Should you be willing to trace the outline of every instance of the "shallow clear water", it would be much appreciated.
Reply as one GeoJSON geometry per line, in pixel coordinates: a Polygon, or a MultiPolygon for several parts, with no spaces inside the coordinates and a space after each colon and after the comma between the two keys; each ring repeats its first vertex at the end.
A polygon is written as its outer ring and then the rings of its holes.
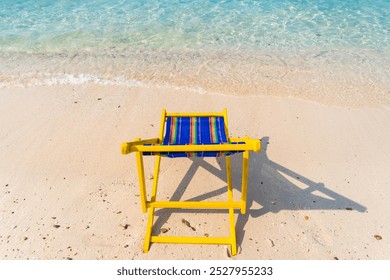
{"type": "Polygon", "coordinates": [[[191,0],[174,1],[170,0],[102,1],[91,0],[75,1],[32,0],[28,1],[2,0],[0,4],[0,22],[1,46],[2,50],[49,51],[66,51],[84,48],[126,47],[133,46],[151,48],[196,48],[205,46],[232,47],[246,46],[259,48],[271,46],[278,49],[290,48],[325,47],[329,48],[340,47],[359,47],[377,50],[390,47],[390,2],[385,0],[373,1],[354,0],[280,1],[258,0],[245,1],[233,0],[229,1],[191,0]]]}
{"type": "Polygon", "coordinates": [[[284,0],[219,0],[148,0],[119,1],[87,0],[68,1],[64,0],[1,0],[0,5],[0,85],[23,84],[40,81],[64,81],[70,77],[67,82],[100,80],[109,81],[148,81],[184,86],[196,87],[224,92],[252,93],[276,90],[269,87],[278,83],[287,88],[294,87],[294,81],[298,81],[297,92],[301,89],[312,90],[315,85],[312,79],[341,83],[345,82],[344,88],[348,88],[348,78],[351,83],[374,84],[382,94],[388,93],[390,38],[390,0],[369,1],[357,0],[318,0],[314,1],[284,0]]]}

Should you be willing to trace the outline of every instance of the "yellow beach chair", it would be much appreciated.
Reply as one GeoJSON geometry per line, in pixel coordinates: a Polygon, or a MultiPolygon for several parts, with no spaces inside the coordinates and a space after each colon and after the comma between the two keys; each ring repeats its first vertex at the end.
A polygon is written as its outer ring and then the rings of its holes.
{"type": "Polygon", "coordinates": [[[237,252],[234,213],[234,209],[240,209],[242,214],[246,214],[246,204],[248,177],[249,155],[250,151],[260,152],[260,139],[230,138],[228,132],[227,111],[215,113],[167,113],[164,108],[162,114],[159,138],[142,140],[138,138],[134,141],[123,143],[121,147],[122,154],[127,154],[135,152],[138,170],[141,204],[143,213],[148,212],[148,220],[144,245],[144,253],[148,252],[151,243],[210,244],[222,244],[231,245],[231,254],[236,256],[237,252]],[[156,198],[161,156],[174,158],[179,157],[213,157],[226,156],[227,189],[228,197],[226,202],[220,201],[161,201],[156,198]],[[154,219],[154,212],[156,208],[168,208],[225,209],[229,209],[230,237],[191,237],[169,236],[153,236],[152,231],[154,219]],[[235,153],[243,153],[241,198],[238,202],[233,199],[231,165],[230,156],[235,153]],[[152,189],[151,198],[147,199],[143,155],[155,155],[156,159],[152,189]]]}

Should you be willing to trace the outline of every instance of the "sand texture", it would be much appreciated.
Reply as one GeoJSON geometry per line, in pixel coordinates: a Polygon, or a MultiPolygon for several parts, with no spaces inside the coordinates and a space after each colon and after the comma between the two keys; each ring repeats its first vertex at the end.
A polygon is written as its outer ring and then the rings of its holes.
{"type": "MultiPolygon", "coordinates": [[[[390,172],[390,109],[383,107],[336,107],[290,97],[254,96],[226,96],[166,88],[111,86],[88,84],[80,85],[36,86],[0,89],[0,259],[229,259],[227,246],[207,245],[176,245],[152,244],[148,254],[142,252],[147,216],[141,212],[138,181],[134,155],[120,155],[120,144],[138,137],[149,138],[158,136],[161,111],[164,107],[169,111],[219,111],[228,108],[230,136],[248,136],[261,139],[262,149],[260,153],[251,153],[249,176],[248,210],[246,215],[235,212],[238,252],[236,259],[390,259],[390,172]]],[[[223,159],[169,159],[163,158],[157,198],[176,200],[223,200],[227,197],[225,163],[223,159]]],[[[155,234],[172,235],[220,236],[228,234],[228,211],[157,210],[155,221],[155,234]]],[[[234,195],[237,199],[240,194],[241,156],[232,156],[234,195]]],[[[154,157],[145,160],[149,194],[154,157]]]]}

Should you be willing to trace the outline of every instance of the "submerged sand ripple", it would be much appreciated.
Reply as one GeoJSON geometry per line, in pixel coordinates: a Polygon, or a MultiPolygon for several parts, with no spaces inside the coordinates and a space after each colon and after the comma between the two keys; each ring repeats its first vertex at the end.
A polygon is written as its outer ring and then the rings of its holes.
{"type": "Polygon", "coordinates": [[[192,49],[186,50],[166,49],[142,49],[132,48],[124,49],[113,48],[96,52],[81,51],[76,53],[0,53],[0,87],[42,85],[81,84],[88,83],[125,86],[132,88],[143,85],[148,86],[178,87],[184,89],[192,89],[201,93],[208,92],[241,96],[253,95],[292,96],[329,104],[359,105],[368,104],[390,106],[390,55],[388,51],[373,51],[353,49],[332,49],[326,50],[316,49],[282,53],[268,49],[263,51],[242,48],[225,50],[215,49],[192,49]]]}

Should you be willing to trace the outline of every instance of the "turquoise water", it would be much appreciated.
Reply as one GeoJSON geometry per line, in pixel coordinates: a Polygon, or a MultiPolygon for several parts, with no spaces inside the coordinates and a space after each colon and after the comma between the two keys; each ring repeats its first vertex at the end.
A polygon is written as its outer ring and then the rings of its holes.
{"type": "Polygon", "coordinates": [[[227,79],[233,87],[242,88],[243,83],[248,86],[247,92],[265,91],[265,88],[257,86],[257,82],[282,82],[296,74],[297,68],[318,78],[315,68],[322,67],[322,79],[336,79],[339,71],[345,71],[346,77],[359,78],[362,83],[370,82],[382,85],[386,89],[388,85],[390,40],[390,0],[384,0],[318,0],[312,1],[286,0],[187,0],[175,1],[171,0],[127,1],[79,0],[75,1],[57,0],[1,0],[0,5],[0,84],[8,85],[57,77],[61,73],[66,77],[83,77],[87,81],[92,79],[113,80],[149,81],[223,91],[227,79]]]}
{"type": "Polygon", "coordinates": [[[8,50],[36,52],[41,51],[66,51],[84,48],[128,47],[133,46],[151,48],[197,48],[206,46],[233,47],[247,46],[257,48],[265,48],[271,46],[276,49],[319,47],[327,48],[340,47],[355,47],[379,50],[390,47],[390,0],[367,1],[361,0],[285,1],[259,0],[245,1],[233,0],[229,1],[191,0],[174,1],[170,0],[101,1],[91,0],[78,1],[52,0],[33,0],[27,1],[1,0],[0,5],[0,46],[2,50],[8,50]]]}

